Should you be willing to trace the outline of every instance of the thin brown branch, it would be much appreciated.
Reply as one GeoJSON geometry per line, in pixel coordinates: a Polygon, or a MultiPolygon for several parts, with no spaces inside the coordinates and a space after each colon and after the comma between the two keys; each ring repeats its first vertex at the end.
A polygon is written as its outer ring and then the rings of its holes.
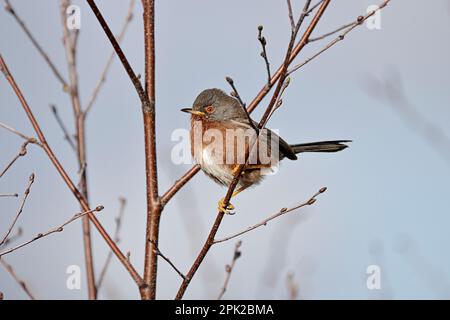
{"type": "Polygon", "coordinates": [[[343,30],[354,25],[355,24],[360,23],[357,21],[351,21],[353,22],[344,25],[332,31],[326,33],[320,36],[312,38],[309,39],[309,43],[311,43],[317,41],[322,40],[343,30]]]}
{"type": "Polygon", "coordinates": [[[68,91],[69,86],[48,55],[37,41],[23,21],[12,6],[9,0],[4,0],[5,4],[4,9],[11,14],[22,29],[30,40],[39,53],[48,65],[56,77],[62,85],[64,91],[68,91]]]}
{"type": "Polygon", "coordinates": [[[9,126],[0,122],[0,127],[1,127],[11,132],[12,133],[17,135],[26,140],[30,143],[36,144],[42,147],[42,145],[38,142],[36,138],[30,137],[9,126]]]}
{"type": "MultiPolygon", "coordinates": [[[[77,188],[55,155],[53,151],[47,142],[39,124],[8,68],[3,58],[0,53],[0,70],[8,81],[11,87],[15,93],[33,128],[38,137],[41,144],[49,159],[62,178],[66,185],[81,205],[84,211],[90,211],[89,206],[81,193],[77,188]]],[[[120,250],[93,213],[87,213],[92,222],[108,245],[129,273],[140,289],[143,284],[143,280],[132,265],[120,250]]]]}
{"type": "Polygon", "coordinates": [[[76,220],[86,215],[91,214],[94,212],[99,212],[103,210],[105,208],[102,206],[97,206],[96,208],[85,212],[76,213],[76,214],[59,226],[52,228],[45,232],[41,233],[39,233],[31,239],[20,244],[16,246],[6,250],[2,252],[0,252],[0,257],[1,257],[15,251],[28,245],[38,240],[48,236],[54,233],[58,233],[63,231],[65,226],[66,226],[76,220]]]}
{"type": "MultiPolygon", "coordinates": [[[[278,83],[271,100],[264,114],[259,123],[258,128],[263,129],[268,119],[280,93],[286,77],[287,69],[292,60],[292,55],[296,49],[300,52],[309,37],[329,4],[331,0],[325,0],[317,12],[304,33],[300,42],[304,44],[299,47],[294,45],[298,31],[305,17],[311,1],[306,1],[303,11],[299,18],[295,29],[291,34],[291,38],[286,52],[286,56],[278,76],[273,77],[277,77],[278,83]]],[[[175,298],[180,300],[183,296],[190,282],[200,266],[211,247],[214,243],[214,239],[224,216],[223,212],[219,211],[206,240],[201,250],[190,269],[187,275],[187,279],[182,282],[175,298]]],[[[246,153],[246,160],[244,165],[239,165],[236,171],[233,179],[228,188],[226,195],[223,200],[224,208],[228,205],[232,195],[237,185],[242,172],[249,159],[248,155],[252,153],[246,153]]],[[[270,91],[270,88],[265,89],[270,91]]],[[[252,150],[255,144],[253,143],[252,150]]]]}
{"type": "Polygon", "coordinates": [[[142,299],[155,299],[156,293],[157,256],[152,247],[151,240],[158,244],[160,216],[163,208],[158,193],[156,158],[155,123],[155,84],[154,15],[154,0],[143,0],[144,15],[143,13],[144,25],[145,55],[145,92],[139,79],[132,68],[104,18],[93,0],[87,0],[88,3],[113,47],[135,88],[141,102],[144,120],[146,167],[147,207],[147,217],[146,238],[144,263],[144,284],[140,286],[142,299]]]}
{"type": "MultiPolygon", "coordinates": [[[[85,125],[85,118],[82,110],[79,92],[79,86],[76,59],[77,61],[77,46],[79,33],[78,29],[69,30],[67,23],[66,12],[71,3],[69,0],[61,0],[61,8],[60,12],[63,28],[63,43],[65,47],[67,64],[68,66],[70,85],[70,95],[75,122],[76,138],[76,147],[79,169],[81,173],[79,183],[79,188],[89,207],[89,197],[87,180],[86,161],[87,163],[86,148],[85,125]]],[[[82,221],[83,242],[88,289],[88,296],[90,300],[95,300],[97,295],[96,291],[95,280],[91,231],[90,222],[88,216],[83,216],[82,221]]]]}
{"type": "Polygon", "coordinates": [[[14,279],[20,286],[27,295],[31,300],[35,300],[36,298],[34,294],[30,291],[29,287],[24,280],[19,277],[16,273],[13,267],[4,260],[5,259],[0,258],[0,263],[6,270],[14,279]]]}
{"type": "Polygon", "coordinates": [[[59,114],[59,113],[55,105],[51,103],[50,108],[51,110],[53,115],[64,135],[64,138],[68,143],[72,149],[76,152],[76,147],[74,142],[68,130],[59,114]]]}
{"type": "MultiPolygon", "coordinates": [[[[120,242],[120,231],[124,214],[125,213],[126,199],[122,197],[119,198],[120,205],[119,212],[116,218],[115,219],[115,224],[116,226],[114,234],[114,240],[118,245],[120,242]]],[[[109,266],[113,255],[111,251],[109,251],[107,257],[99,275],[96,286],[98,292],[102,284],[109,266]]]]}
{"type": "Polygon", "coordinates": [[[0,173],[0,179],[6,173],[19,158],[25,156],[27,153],[27,146],[29,143],[29,141],[27,141],[23,143],[19,151],[0,173]]]}
{"type": "Polygon", "coordinates": [[[20,205],[14,218],[10,226],[0,242],[0,247],[5,244],[10,234],[18,220],[22,212],[29,195],[31,187],[34,182],[35,176],[33,172],[29,177],[29,181],[27,186],[24,192],[24,195],[20,205]]]}
{"type": "Polygon", "coordinates": [[[146,238],[144,262],[144,280],[148,287],[141,292],[142,299],[155,299],[156,295],[157,271],[157,254],[154,249],[159,244],[159,228],[162,209],[158,192],[157,164],[156,147],[155,112],[155,27],[155,5],[154,0],[143,0],[142,3],[144,12],[143,16],[144,24],[145,62],[145,87],[147,99],[150,102],[148,107],[143,107],[145,151],[146,161],[147,215],[146,238]]]}
{"type": "MultiPolygon", "coordinates": [[[[291,30],[294,30],[295,28],[295,23],[293,15],[292,5],[290,0],[287,0],[288,9],[288,13],[290,24],[291,22],[291,30]]],[[[261,30],[262,32],[262,29],[261,30]]]]}
{"type": "Polygon", "coordinates": [[[226,275],[224,283],[222,287],[218,296],[217,300],[221,300],[227,289],[231,276],[233,270],[236,262],[241,256],[241,253],[240,248],[242,244],[242,241],[238,241],[235,245],[233,256],[231,263],[225,267],[226,273],[226,275]]]}
{"type": "Polygon", "coordinates": [[[174,264],[169,258],[165,256],[155,244],[156,243],[152,242],[154,249],[153,249],[157,255],[161,256],[173,269],[184,281],[186,278],[186,277],[174,264]]]}
{"type": "MultiPolygon", "coordinates": [[[[375,9],[368,13],[364,16],[358,16],[356,20],[352,23],[348,24],[348,26],[343,33],[342,33],[336,38],[330,42],[320,50],[312,56],[301,63],[293,67],[288,73],[289,75],[301,68],[341,41],[344,40],[348,33],[349,33],[357,27],[362,25],[367,19],[374,15],[377,11],[381,10],[388,5],[391,0],[386,0],[379,5],[377,9],[375,9]]],[[[343,29],[337,31],[330,34],[333,34],[343,29]]]]}
{"type": "Polygon", "coordinates": [[[234,81],[231,77],[227,76],[226,79],[227,83],[228,82],[232,89],[231,96],[235,97],[239,102],[242,107],[245,108],[246,106],[238,92],[234,83],[234,81]]]}
{"type": "Polygon", "coordinates": [[[247,228],[246,229],[231,235],[214,241],[213,243],[215,244],[227,241],[233,239],[263,226],[265,226],[271,221],[284,215],[297,210],[303,207],[311,205],[316,202],[316,197],[328,189],[324,187],[317,192],[309,199],[305,202],[291,208],[282,208],[276,213],[272,215],[258,223],[247,228]]]}
{"type": "Polygon", "coordinates": [[[319,0],[317,3],[310,7],[309,11],[308,9],[306,16],[307,14],[307,16],[312,12],[320,5],[321,5],[324,0],[319,0]]]}
{"type": "Polygon", "coordinates": [[[3,246],[6,246],[11,243],[15,241],[20,238],[23,234],[23,229],[20,227],[18,227],[16,232],[12,235],[9,236],[3,244],[3,246]]]}
{"type": "MultiPolygon", "coordinates": [[[[268,80],[267,81],[267,86],[270,86],[271,78],[270,64],[267,53],[266,48],[267,43],[266,38],[262,35],[263,27],[261,24],[259,27],[258,25],[258,36],[257,38],[260,43],[262,48],[262,52],[260,54],[262,58],[263,58],[265,63],[268,80]]],[[[290,4],[289,0],[288,3],[289,4],[290,4]]]]}
{"type": "MultiPolygon", "coordinates": [[[[84,114],[88,114],[95,102],[104,83],[105,83],[107,74],[109,70],[116,55],[114,49],[108,58],[106,63],[104,67],[88,102],[86,106],[83,110],[84,114]]],[[[130,0],[128,11],[123,25],[120,33],[117,38],[117,43],[120,44],[124,37],[128,27],[131,22],[133,18],[133,11],[135,0],[130,0]]]]}
{"type": "Polygon", "coordinates": [[[175,181],[175,182],[161,197],[161,205],[164,206],[171,200],[176,193],[200,171],[200,166],[196,163],[192,168],[187,171],[182,177],[175,181]]]}

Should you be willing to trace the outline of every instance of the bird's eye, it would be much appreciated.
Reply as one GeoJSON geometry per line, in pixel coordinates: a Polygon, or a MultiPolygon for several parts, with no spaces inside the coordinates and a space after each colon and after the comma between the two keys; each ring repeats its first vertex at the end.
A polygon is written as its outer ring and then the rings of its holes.
{"type": "Polygon", "coordinates": [[[205,108],[205,112],[208,113],[213,113],[215,110],[216,109],[212,106],[208,106],[205,108]]]}

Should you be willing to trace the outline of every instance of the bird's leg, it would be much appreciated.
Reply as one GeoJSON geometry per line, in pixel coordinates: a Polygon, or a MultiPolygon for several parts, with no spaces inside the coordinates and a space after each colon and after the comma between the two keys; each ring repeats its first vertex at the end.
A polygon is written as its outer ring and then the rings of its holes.
{"type": "MultiPolygon", "coordinates": [[[[230,202],[226,207],[224,203],[224,198],[221,198],[218,203],[218,208],[220,212],[232,215],[235,214],[230,211],[234,209],[234,207],[230,202]]],[[[233,192],[231,198],[235,196],[246,189],[248,187],[240,187],[240,188],[233,192]]]]}

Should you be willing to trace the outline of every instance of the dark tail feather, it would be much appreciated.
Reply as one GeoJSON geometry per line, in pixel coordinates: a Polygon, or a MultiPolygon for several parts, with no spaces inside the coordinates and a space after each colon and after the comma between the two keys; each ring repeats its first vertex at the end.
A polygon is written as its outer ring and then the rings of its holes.
{"type": "Polygon", "coordinates": [[[326,141],[309,143],[290,145],[296,155],[298,153],[309,152],[337,152],[342,150],[348,147],[345,143],[351,142],[351,140],[338,140],[334,141],[326,141]]]}

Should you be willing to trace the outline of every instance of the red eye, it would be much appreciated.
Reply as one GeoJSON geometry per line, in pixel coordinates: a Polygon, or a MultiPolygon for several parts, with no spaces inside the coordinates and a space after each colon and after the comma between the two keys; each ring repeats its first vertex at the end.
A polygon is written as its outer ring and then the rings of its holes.
{"type": "Polygon", "coordinates": [[[215,110],[216,109],[212,106],[207,106],[205,109],[206,112],[209,113],[213,113],[215,110]]]}

